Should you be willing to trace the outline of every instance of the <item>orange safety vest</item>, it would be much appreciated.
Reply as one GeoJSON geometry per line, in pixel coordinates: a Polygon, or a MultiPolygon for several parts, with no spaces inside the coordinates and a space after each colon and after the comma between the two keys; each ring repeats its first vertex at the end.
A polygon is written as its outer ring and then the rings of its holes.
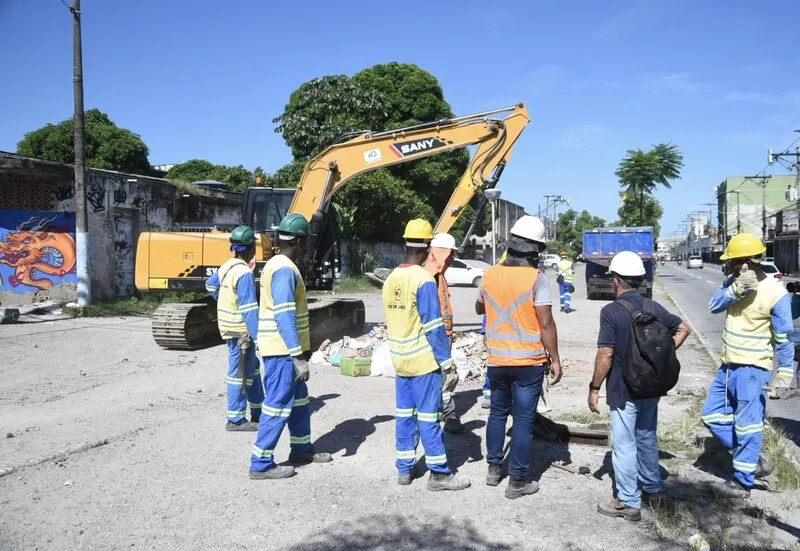
{"type": "Polygon", "coordinates": [[[541,333],[533,299],[533,288],[539,273],[538,269],[525,267],[497,265],[490,268],[484,273],[481,290],[485,305],[486,317],[487,364],[491,366],[511,367],[539,365],[546,362],[546,353],[541,338],[541,333]]]}
{"type": "Polygon", "coordinates": [[[439,301],[445,329],[447,336],[452,336],[453,330],[453,315],[448,284],[445,278],[444,273],[448,266],[445,266],[445,259],[452,253],[451,249],[447,249],[438,247],[432,247],[424,269],[437,280],[439,301]]]}

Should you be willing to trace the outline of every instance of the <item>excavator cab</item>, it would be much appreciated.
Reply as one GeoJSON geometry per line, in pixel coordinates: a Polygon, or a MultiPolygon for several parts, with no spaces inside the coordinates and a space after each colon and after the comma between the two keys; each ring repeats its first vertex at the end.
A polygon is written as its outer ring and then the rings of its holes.
{"type": "MultiPolygon", "coordinates": [[[[322,224],[318,226],[312,225],[312,231],[318,231],[315,250],[309,250],[307,257],[298,262],[298,267],[303,275],[308,289],[317,290],[331,290],[336,280],[340,277],[341,261],[340,237],[335,209],[328,209],[322,224]]],[[[243,200],[243,223],[252,227],[257,234],[266,234],[274,245],[278,243],[277,230],[281,220],[287,214],[295,194],[296,189],[253,187],[245,190],[243,200]]],[[[259,277],[266,260],[257,262],[254,271],[255,277],[259,277]]]]}

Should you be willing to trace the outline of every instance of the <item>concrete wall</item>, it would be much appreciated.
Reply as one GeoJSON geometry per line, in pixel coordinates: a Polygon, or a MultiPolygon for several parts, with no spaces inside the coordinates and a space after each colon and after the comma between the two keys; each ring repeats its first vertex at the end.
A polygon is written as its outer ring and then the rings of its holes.
{"type": "Polygon", "coordinates": [[[342,275],[352,275],[353,271],[349,264],[356,258],[365,254],[369,254],[378,259],[382,267],[387,268],[394,268],[401,263],[404,257],[404,247],[402,243],[390,243],[359,241],[351,241],[345,240],[341,242],[342,268],[342,275]],[[355,255],[352,254],[354,247],[358,250],[359,254],[355,255]]]}
{"type": "MultiPolygon", "coordinates": [[[[74,300],[76,293],[74,233],[75,191],[73,166],[0,153],[0,302],[7,305],[22,304],[44,300],[74,300]],[[35,228],[34,240],[26,242],[19,237],[35,228]]],[[[179,189],[162,179],[89,168],[86,179],[91,283],[93,299],[108,299],[131,296],[135,292],[133,280],[137,239],[141,232],[177,230],[183,223],[236,224],[240,223],[241,195],[179,189]]]]}

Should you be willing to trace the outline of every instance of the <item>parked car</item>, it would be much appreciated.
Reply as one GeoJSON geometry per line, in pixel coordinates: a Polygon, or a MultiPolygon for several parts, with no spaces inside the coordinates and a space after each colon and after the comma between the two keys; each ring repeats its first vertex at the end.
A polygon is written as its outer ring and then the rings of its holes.
{"type": "Polygon", "coordinates": [[[782,281],[782,274],[775,264],[771,261],[763,261],[761,264],[763,270],[768,277],[782,281]]]}
{"type": "Polygon", "coordinates": [[[701,255],[691,255],[688,260],[687,265],[687,269],[696,268],[703,269],[703,261],[701,255]]]}
{"type": "Polygon", "coordinates": [[[557,269],[558,262],[560,261],[560,256],[556,254],[545,254],[543,257],[545,262],[545,266],[553,269],[557,269]]]}
{"type": "Polygon", "coordinates": [[[471,285],[479,288],[484,272],[492,265],[478,260],[454,259],[450,267],[446,270],[445,275],[448,285],[471,285]]]}

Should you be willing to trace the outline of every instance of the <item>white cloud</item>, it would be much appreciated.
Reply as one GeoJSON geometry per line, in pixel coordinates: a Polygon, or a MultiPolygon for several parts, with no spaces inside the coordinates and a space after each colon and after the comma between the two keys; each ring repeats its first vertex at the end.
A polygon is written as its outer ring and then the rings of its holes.
{"type": "Polygon", "coordinates": [[[567,129],[556,143],[560,146],[578,148],[588,148],[596,146],[600,144],[606,140],[607,136],[606,130],[603,126],[594,124],[586,124],[584,125],[567,129]]]}
{"type": "Polygon", "coordinates": [[[643,83],[645,87],[656,93],[662,93],[666,92],[684,95],[695,95],[703,89],[709,87],[708,83],[693,80],[689,73],[668,73],[670,74],[647,76],[643,78],[643,83]]]}

